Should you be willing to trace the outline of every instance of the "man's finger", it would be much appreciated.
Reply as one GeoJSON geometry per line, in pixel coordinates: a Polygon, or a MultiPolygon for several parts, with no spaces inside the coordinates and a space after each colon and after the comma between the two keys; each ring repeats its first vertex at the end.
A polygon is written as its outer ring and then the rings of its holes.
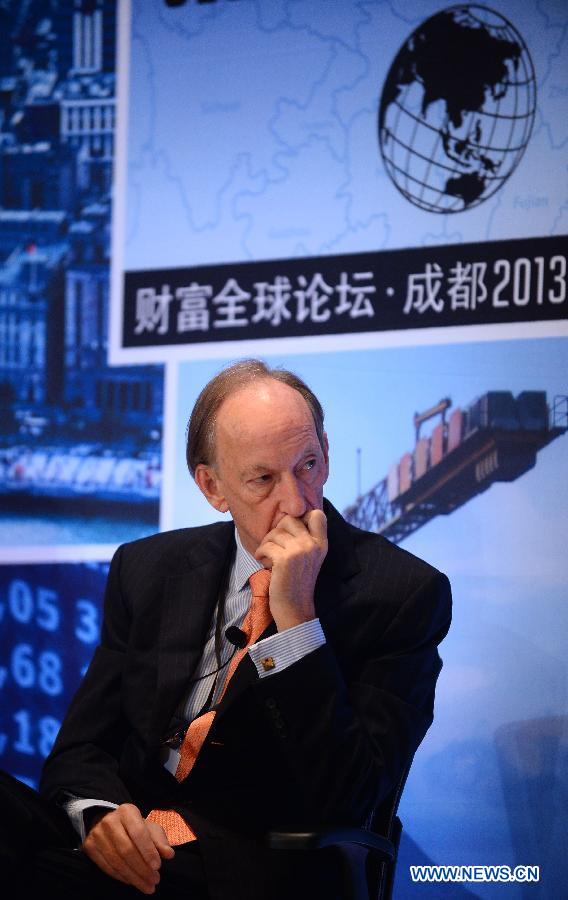
{"type": "Polygon", "coordinates": [[[126,816],[123,822],[126,833],[132,844],[132,850],[127,847],[125,849],[127,858],[132,860],[132,865],[142,874],[145,868],[149,867],[156,872],[161,864],[161,857],[151,836],[148,825],[144,819],[128,818],[126,816]],[[137,853],[140,858],[143,868],[138,864],[137,853]]]}
{"type": "Polygon", "coordinates": [[[107,816],[100,824],[100,830],[110,846],[125,863],[134,871],[143,878],[152,878],[154,874],[160,867],[161,859],[148,833],[147,825],[137,807],[125,804],[117,810],[115,814],[107,816]]]}
{"type": "Polygon", "coordinates": [[[294,539],[293,536],[288,533],[281,532],[280,534],[273,530],[267,534],[255,552],[255,557],[259,560],[259,554],[270,555],[270,551],[276,549],[276,551],[281,550],[286,550],[294,539]]]}
{"type": "MultiPolygon", "coordinates": [[[[270,533],[284,532],[294,536],[301,536],[305,531],[307,526],[304,520],[305,516],[301,518],[285,515],[270,533]]],[[[309,513],[304,514],[308,515],[309,513]]]]}
{"type": "Polygon", "coordinates": [[[120,879],[146,892],[152,893],[160,877],[157,873],[161,863],[161,858],[148,832],[147,824],[142,817],[138,808],[131,804],[124,804],[100,820],[90,831],[83,845],[85,851],[99,867],[114,877],[119,873],[120,879]]]}
{"type": "Polygon", "coordinates": [[[259,556],[257,554],[263,550],[268,543],[286,549],[292,545],[292,542],[309,535],[309,531],[307,526],[303,519],[286,516],[272,529],[266,534],[258,548],[255,555],[258,560],[259,556]]]}
{"type": "Polygon", "coordinates": [[[272,542],[265,540],[255,552],[254,556],[267,570],[272,570],[278,557],[278,553],[282,551],[283,548],[279,547],[272,542]]]}
{"type": "Polygon", "coordinates": [[[157,822],[147,822],[148,831],[151,839],[160,856],[165,859],[170,859],[174,857],[175,853],[174,849],[169,843],[164,829],[157,822]]]}
{"type": "Polygon", "coordinates": [[[91,847],[87,853],[87,848],[83,847],[83,851],[100,870],[111,877],[123,883],[128,884],[129,882],[122,876],[120,872],[109,863],[107,861],[101,852],[95,847],[91,847]]]}
{"type": "Polygon", "coordinates": [[[313,509],[304,515],[303,520],[308,530],[314,539],[319,543],[327,541],[327,519],[323,511],[319,509],[313,509]]]}
{"type": "Polygon", "coordinates": [[[115,848],[111,845],[106,844],[105,840],[99,839],[97,843],[93,841],[86,841],[83,845],[83,849],[89,857],[103,872],[119,881],[133,886],[142,892],[148,894],[154,893],[155,887],[159,880],[159,874],[148,869],[147,874],[143,876],[130,866],[126,860],[116,853],[115,848]]]}
{"type": "Polygon", "coordinates": [[[125,831],[117,831],[113,836],[113,842],[104,847],[100,848],[108,865],[120,873],[126,882],[135,886],[140,889],[151,891],[159,880],[158,870],[145,863],[125,831]]]}

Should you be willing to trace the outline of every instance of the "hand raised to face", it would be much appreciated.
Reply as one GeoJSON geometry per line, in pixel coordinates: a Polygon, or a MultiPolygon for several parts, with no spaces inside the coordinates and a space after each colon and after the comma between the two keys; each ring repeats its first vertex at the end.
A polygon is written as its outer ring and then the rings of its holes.
{"type": "Polygon", "coordinates": [[[289,515],[283,517],[275,528],[268,532],[255,552],[255,558],[272,571],[270,586],[270,609],[279,632],[315,618],[314,595],[315,584],[328,548],[327,535],[327,521],[322,509],[311,509],[302,518],[295,518],[289,515]]]}

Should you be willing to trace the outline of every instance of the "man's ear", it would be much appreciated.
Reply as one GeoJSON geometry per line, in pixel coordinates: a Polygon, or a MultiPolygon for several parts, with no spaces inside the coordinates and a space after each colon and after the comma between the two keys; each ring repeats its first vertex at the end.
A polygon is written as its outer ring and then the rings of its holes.
{"type": "Polygon", "coordinates": [[[229,507],[223,492],[221,480],[214,467],[199,463],[195,470],[194,478],[197,485],[210,504],[221,513],[228,512],[229,507]]]}

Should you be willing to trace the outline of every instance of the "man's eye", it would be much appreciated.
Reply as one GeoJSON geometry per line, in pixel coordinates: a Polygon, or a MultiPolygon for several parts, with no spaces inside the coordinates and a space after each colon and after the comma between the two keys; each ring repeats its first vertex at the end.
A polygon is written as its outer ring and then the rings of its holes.
{"type": "Polygon", "coordinates": [[[316,464],[317,460],[315,458],[311,458],[313,459],[310,459],[306,462],[304,467],[309,470],[313,468],[316,464]]]}
{"type": "Polygon", "coordinates": [[[269,474],[265,473],[265,474],[261,475],[254,479],[254,483],[262,484],[266,483],[270,480],[271,476],[269,474]]]}

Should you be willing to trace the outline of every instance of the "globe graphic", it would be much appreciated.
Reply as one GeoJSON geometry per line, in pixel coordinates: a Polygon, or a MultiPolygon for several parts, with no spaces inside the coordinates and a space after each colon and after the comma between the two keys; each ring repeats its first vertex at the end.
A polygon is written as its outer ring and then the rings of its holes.
{"type": "Polygon", "coordinates": [[[473,208],[492,196],[517,167],[530,137],[536,107],[536,86],[532,62],[524,41],[514,26],[498,13],[479,5],[458,5],[433,15],[414,31],[398,52],[384,83],[379,112],[379,143],[386,170],[398,190],[411,202],[429,212],[454,213],[473,208]]]}

